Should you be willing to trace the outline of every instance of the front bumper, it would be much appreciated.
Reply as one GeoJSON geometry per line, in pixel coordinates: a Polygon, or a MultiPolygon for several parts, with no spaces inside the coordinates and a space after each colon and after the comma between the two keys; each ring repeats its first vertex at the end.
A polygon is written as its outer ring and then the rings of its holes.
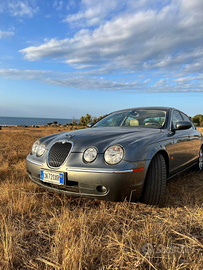
{"type": "Polygon", "coordinates": [[[26,164],[28,173],[31,180],[37,184],[51,191],[57,192],[64,193],[68,195],[79,196],[98,199],[110,201],[122,201],[125,199],[129,200],[136,201],[140,198],[144,182],[148,162],[144,161],[137,162],[129,165],[132,168],[124,169],[116,169],[107,170],[103,169],[83,168],[67,167],[67,166],[57,169],[52,169],[48,168],[46,164],[41,164],[33,160],[28,156],[26,160],[26,164]],[[40,169],[46,169],[65,173],[66,180],[65,185],[57,185],[50,183],[44,182],[40,180],[40,169]],[[134,168],[144,168],[143,170],[133,171],[134,168]],[[107,189],[103,191],[98,187],[104,187],[107,189]]]}

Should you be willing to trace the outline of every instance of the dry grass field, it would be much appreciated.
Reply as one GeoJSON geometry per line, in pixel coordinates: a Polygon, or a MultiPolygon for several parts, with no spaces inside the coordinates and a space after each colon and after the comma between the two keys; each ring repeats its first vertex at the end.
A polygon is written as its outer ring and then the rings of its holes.
{"type": "Polygon", "coordinates": [[[30,181],[26,172],[25,161],[33,143],[40,137],[69,129],[56,127],[44,128],[7,128],[0,129],[0,269],[96,269],[167,269],[188,269],[199,270],[203,269],[203,173],[192,172],[175,178],[167,186],[167,198],[164,207],[160,208],[150,206],[139,203],[132,203],[126,202],[118,203],[99,201],[90,199],[70,197],[48,191],[39,187],[30,181]]]}

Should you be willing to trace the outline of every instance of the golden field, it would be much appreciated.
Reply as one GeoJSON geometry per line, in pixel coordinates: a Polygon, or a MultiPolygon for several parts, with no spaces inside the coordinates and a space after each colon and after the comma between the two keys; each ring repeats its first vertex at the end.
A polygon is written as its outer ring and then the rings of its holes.
{"type": "Polygon", "coordinates": [[[188,269],[199,270],[203,269],[203,173],[192,172],[177,177],[168,183],[166,203],[162,208],[153,207],[139,203],[132,203],[126,202],[118,203],[99,201],[91,199],[71,197],[56,193],[52,193],[35,185],[29,178],[26,171],[25,160],[35,140],[43,136],[61,131],[69,130],[69,127],[43,127],[37,128],[3,127],[0,131],[0,269],[96,269],[163,269],[167,270],[178,269],[188,269]],[[147,246],[152,247],[146,255],[147,246]]]}

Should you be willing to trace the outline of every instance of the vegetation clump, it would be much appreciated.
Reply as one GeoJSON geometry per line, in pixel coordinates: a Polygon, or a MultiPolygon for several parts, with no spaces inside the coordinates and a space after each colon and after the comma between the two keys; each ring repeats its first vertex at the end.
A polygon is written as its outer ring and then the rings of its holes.
{"type": "Polygon", "coordinates": [[[199,114],[195,115],[193,118],[192,116],[192,120],[196,126],[198,126],[203,127],[203,115],[202,114],[199,114]]]}
{"type": "Polygon", "coordinates": [[[101,116],[99,118],[95,117],[92,117],[90,114],[86,114],[86,116],[82,116],[79,121],[79,125],[83,126],[87,126],[87,124],[91,122],[95,124],[95,123],[99,121],[107,115],[101,116]]]}

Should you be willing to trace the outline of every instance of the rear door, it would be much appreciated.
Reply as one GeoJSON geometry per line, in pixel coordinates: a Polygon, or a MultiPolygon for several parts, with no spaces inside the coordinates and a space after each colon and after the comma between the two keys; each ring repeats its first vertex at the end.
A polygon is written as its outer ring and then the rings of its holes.
{"type": "Polygon", "coordinates": [[[187,130],[189,139],[189,143],[187,147],[188,147],[187,150],[189,161],[191,162],[198,158],[199,156],[199,152],[201,144],[201,137],[199,133],[196,129],[196,128],[192,122],[189,118],[188,116],[181,112],[180,113],[184,121],[190,121],[192,125],[192,127],[191,128],[187,130]]]}

